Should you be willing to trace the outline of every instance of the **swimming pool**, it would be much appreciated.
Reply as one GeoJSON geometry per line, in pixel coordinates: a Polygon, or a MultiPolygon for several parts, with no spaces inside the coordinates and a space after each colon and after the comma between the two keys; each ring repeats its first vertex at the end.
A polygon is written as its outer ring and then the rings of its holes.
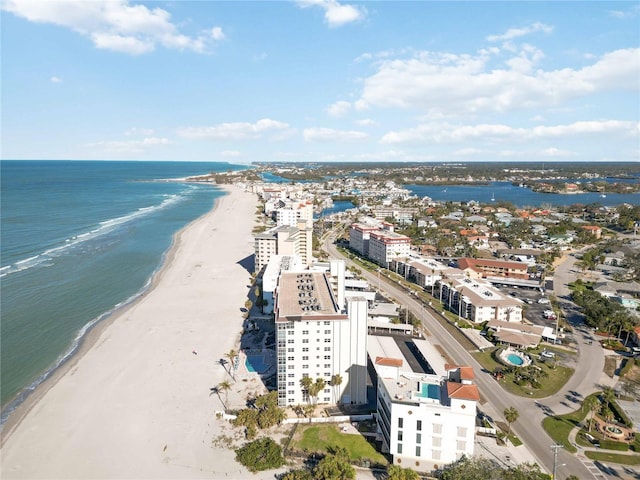
{"type": "Polygon", "coordinates": [[[508,354],[507,357],[508,362],[509,362],[514,365],[518,366],[522,366],[524,364],[524,360],[519,355],[513,354],[508,354]]]}
{"type": "Polygon", "coordinates": [[[270,366],[266,363],[264,355],[248,355],[245,361],[245,365],[248,371],[251,372],[264,373],[270,366]]]}
{"type": "Polygon", "coordinates": [[[439,385],[427,383],[421,383],[421,388],[418,396],[425,398],[435,399],[439,399],[440,396],[439,393],[440,388],[439,385]]]}

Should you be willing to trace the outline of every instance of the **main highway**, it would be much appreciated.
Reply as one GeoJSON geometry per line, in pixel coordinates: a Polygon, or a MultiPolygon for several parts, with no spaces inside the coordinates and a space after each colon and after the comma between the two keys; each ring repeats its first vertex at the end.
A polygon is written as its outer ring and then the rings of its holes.
{"type": "MultiPolygon", "coordinates": [[[[502,418],[504,410],[509,407],[515,407],[519,413],[519,418],[512,426],[512,430],[524,443],[544,469],[551,473],[554,465],[553,441],[543,429],[541,423],[545,416],[564,413],[575,410],[581,403],[571,403],[568,399],[582,398],[600,388],[598,384],[604,363],[604,357],[598,342],[588,345],[585,335],[575,334],[581,360],[575,363],[575,372],[561,391],[550,397],[537,400],[517,396],[505,391],[489,373],[484,372],[483,368],[465,348],[459,344],[424,305],[417,299],[395,283],[365,270],[341,254],[334,245],[336,234],[333,230],[325,238],[323,246],[330,257],[344,259],[348,266],[354,266],[362,270],[362,276],[372,285],[377,285],[380,280],[380,289],[397,302],[408,307],[421,322],[429,334],[429,340],[440,345],[457,364],[472,366],[476,373],[476,381],[482,396],[486,401],[481,407],[482,411],[495,419],[502,418]]],[[[591,478],[603,479],[608,477],[599,471],[592,472],[579,457],[559,448],[556,459],[556,478],[564,479],[570,475],[574,475],[583,480],[591,478]]],[[[577,324],[581,322],[578,312],[574,312],[574,316],[569,320],[577,324]]],[[[563,274],[568,274],[569,270],[565,269],[556,276],[561,283],[563,274]]]]}

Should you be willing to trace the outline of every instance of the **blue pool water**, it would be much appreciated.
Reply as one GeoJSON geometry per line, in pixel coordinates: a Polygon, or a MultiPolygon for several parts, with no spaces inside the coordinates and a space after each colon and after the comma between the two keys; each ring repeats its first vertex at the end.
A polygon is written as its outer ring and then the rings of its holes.
{"type": "Polygon", "coordinates": [[[426,398],[435,399],[439,399],[439,386],[434,384],[422,383],[421,388],[420,396],[426,398]]]}
{"type": "Polygon", "coordinates": [[[269,367],[269,366],[265,361],[264,355],[252,355],[247,357],[245,363],[246,368],[250,372],[264,373],[269,367]]]}
{"type": "Polygon", "coordinates": [[[519,366],[523,365],[524,361],[522,358],[517,355],[513,354],[510,354],[507,356],[507,360],[514,365],[519,366]]]}

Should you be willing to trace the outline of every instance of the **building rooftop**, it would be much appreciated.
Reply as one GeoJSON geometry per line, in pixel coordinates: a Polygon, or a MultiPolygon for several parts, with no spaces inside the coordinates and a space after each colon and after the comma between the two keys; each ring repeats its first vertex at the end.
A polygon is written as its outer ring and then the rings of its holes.
{"type": "Polygon", "coordinates": [[[340,311],[326,275],[319,272],[282,272],[277,289],[276,322],[306,319],[319,320],[341,320],[348,319],[348,316],[340,311]]]}

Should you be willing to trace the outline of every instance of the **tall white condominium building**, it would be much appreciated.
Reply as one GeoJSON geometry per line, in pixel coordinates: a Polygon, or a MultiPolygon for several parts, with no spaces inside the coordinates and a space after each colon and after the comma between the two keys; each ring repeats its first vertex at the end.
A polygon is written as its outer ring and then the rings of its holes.
{"type": "Polygon", "coordinates": [[[280,208],[276,210],[276,224],[279,226],[290,226],[297,227],[299,222],[304,222],[306,227],[313,227],[313,203],[309,201],[298,203],[296,203],[284,208],[280,208]]]}
{"type": "Polygon", "coordinates": [[[267,264],[273,255],[297,255],[301,257],[303,265],[310,265],[312,261],[312,239],[313,227],[306,227],[306,223],[300,222],[297,227],[285,226],[277,226],[258,234],[254,238],[255,272],[259,273],[267,264]]]}
{"type": "Polygon", "coordinates": [[[369,250],[368,257],[374,262],[384,267],[389,267],[391,261],[396,258],[403,257],[408,257],[410,252],[411,238],[394,232],[380,231],[370,233],[369,244],[369,250]]]}
{"type": "MultiPolygon", "coordinates": [[[[276,291],[275,318],[276,332],[278,403],[282,406],[305,404],[310,400],[319,403],[336,403],[357,404],[366,403],[367,355],[366,351],[367,335],[367,301],[361,297],[349,298],[346,302],[346,310],[338,301],[344,301],[344,294],[336,296],[331,288],[328,275],[324,273],[305,271],[301,272],[283,272],[280,276],[276,291]],[[301,382],[303,377],[310,377],[314,383],[318,379],[325,380],[325,387],[316,398],[309,399],[307,392],[303,390],[301,382]],[[338,374],[342,380],[338,384],[331,384],[338,374]]],[[[337,283],[344,285],[344,281],[337,283]]]]}
{"type": "Polygon", "coordinates": [[[442,300],[452,311],[456,312],[462,317],[474,323],[481,323],[486,321],[497,320],[509,322],[522,322],[522,304],[520,300],[504,295],[493,287],[487,282],[479,279],[463,278],[452,278],[441,282],[442,294],[442,300]]]}
{"type": "Polygon", "coordinates": [[[391,453],[394,463],[417,469],[423,464],[436,462],[441,465],[455,461],[464,455],[471,456],[474,451],[476,404],[479,400],[479,392],[474,382],[473,368],[446,365],[440,353],[426,340],[414,340],[415,344],[422,357],[431,367],[428,373],[414,372],[392,337],[369,336],[368,345],[369,356],[377,375],[377,412],[378,428],[383,440],[383,451],[391,453]]]}

